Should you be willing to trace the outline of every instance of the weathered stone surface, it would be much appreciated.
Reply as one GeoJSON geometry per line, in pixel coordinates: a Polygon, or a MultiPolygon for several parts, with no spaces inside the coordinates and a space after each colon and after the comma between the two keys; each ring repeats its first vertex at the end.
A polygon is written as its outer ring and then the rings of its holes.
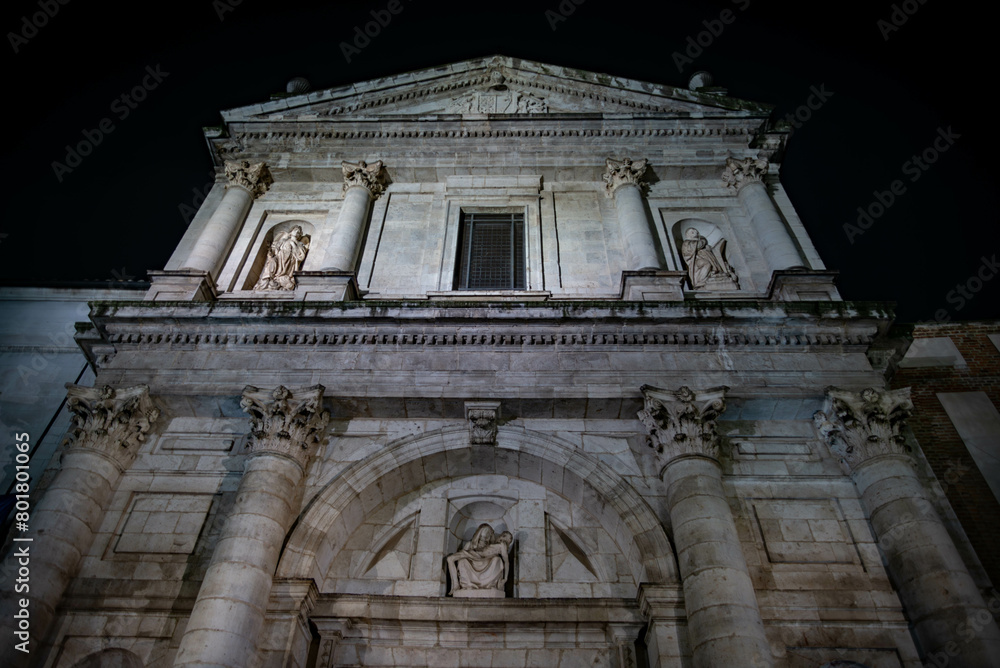
{"type": "MultiPolygon", "coordinates": [[[[933,548],[958,527],[930,517],[920,453],[869,457],[846,474],[810,421],[831,385],[852,393],[885,381],[871,361],[893,317],[884,304],[843,303],[777,178],[783,136],[770,131],[769,109],[754,103],[497,56],[273,100],[223,113],[227,131],[207,138],[218,162],[217,182],[144,301],[96,302],[81,341],[100,387],[148,386],[162,417],[125,435],[134,455],[126,470],[94,449],[70,447],[40,488],[49,561],[79,564],[76,575],[39,581],[37,594],[60,618],[39,660],[58,668],[129,652],[145,665],[302,666],[310,665],[789,666],[845,660],[921,665],[907,623],[954,640],[950,601],[931,594],[945,586],[965,605],[980,585],[958,555],[933,548]],[[524,289],[456,290],[470,214],[516,219],[524,289]],[[450,598],[448,562],[484,523],[511,538],[503,599],[450,598]],[[299,228],[310,249],[280,289],[257,289],[273,242],[299,228]],[[51,505],[70,498],[72,514],[51,505]]],[[[849,411],[825,413],[840,433],[856,421],[867,426],[842,438],[857,453],[880,439],[897,451],[907,431],[888,408],[885,427],[873,412],[844,398],[849,411]]],[[[1,388],[4,421],[22,384],[13,337],[6,353],[11,380],[1,388]]],[[[43,373],[75,378],[81,365],[53,365],[43,373]]],[[[974,624],[983,604],[962,608],[974,624]]]]}

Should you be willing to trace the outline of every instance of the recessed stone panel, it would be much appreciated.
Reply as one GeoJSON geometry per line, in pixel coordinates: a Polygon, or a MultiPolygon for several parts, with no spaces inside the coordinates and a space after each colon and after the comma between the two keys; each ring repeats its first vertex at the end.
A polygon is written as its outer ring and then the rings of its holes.
{"type": "Polygon", "coordinates": [[[858,563],[858,557],[841,511],[833,499],[756,499],[751,501],[755,517],[768,559],[772,563],[858,563]]]}
{"type": "Polygon", "coordinates": [[[117,554],[192,554],[211,505],[213,494],[135,494],[126,512],[124,521],[114,542],[113,552],[117,554]]]}

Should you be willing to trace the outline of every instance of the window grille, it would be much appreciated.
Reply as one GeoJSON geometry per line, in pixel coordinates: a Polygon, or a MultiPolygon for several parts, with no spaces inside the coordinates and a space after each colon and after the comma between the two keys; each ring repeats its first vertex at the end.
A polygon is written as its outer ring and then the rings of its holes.
{"type": "Polygon", "coordinates": [[[457,265],[455,285],[457,290],[525,290],[524,213],[469,213],[463,212],[459,232],[459,261],[457,265]]]}

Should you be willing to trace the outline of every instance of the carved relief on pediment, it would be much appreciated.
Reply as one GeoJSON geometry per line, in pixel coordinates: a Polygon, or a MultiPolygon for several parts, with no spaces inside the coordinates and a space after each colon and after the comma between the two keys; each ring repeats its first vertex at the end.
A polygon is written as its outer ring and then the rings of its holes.
{"type": "Polygon", "coordinates": [[[499,70],[493,70],[489,76],[489,82],[485,88],[474,90],[451,101],[447,108],[450,113],[476,114],[531,114],[548,112],[548,105],[545,99],[507,85],[507,80],[499,70]]]}

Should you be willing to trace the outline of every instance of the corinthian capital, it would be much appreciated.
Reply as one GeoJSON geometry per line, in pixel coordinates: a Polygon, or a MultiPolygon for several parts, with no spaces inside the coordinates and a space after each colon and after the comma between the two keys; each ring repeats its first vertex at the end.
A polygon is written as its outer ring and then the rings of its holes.
{"type": "Polygon", "coordinates": [[[110,457],[125,470],[134,460],[140,443],[145,440],[145,435],[159,416],[159,412],[150,399],[147,385],[118,389],[107,386],[96,388],[67,384],[68,395],[67,406],[72,415],[72,424],[64,442],[69,444],[70,449],[87,449],[97,451],[110,457]]]}
{"type": "Polygon", "coordinates": [[[304,469],[317,444],[321,439],[330,417],[329,412],[321,410],[324,386],[318,385],[292,391],[282,385],[273,390],[263,390],[249,385],[243,391],[241,406],[250,416],[251,424],[250,451],[255,452],[264,452],[285,455],[299,463],[304,469]]]}
{"type": "Polygon", "coordinates": [[[225,161],[225,173],[230,185],[244,188],[255,198],[259,197],[264,194],[272,183],[273,179],[266,164],[262,162],[252,164],[246,160],[234,162],[230,161],[225,161]]]}
{"type": "Polygon", "coordinates": [[[621,187],[625,185],[635,185],[641,188],[646,185],[642,180],[648,165],[647,159],[634,161],[626,157],[619,160],[611,158],[606,159],[606,169],[603,175],[603,179],[606,184],[606,195],[610,197],[621,187]]]}
{"type": "Polygon", "coordinates": [[[718,439],[715,429],[715,421],[726,409],[725,394],[728,388],[724,386],[698,391],[682,386],[677,392],[644,385],[640,388],[644,396],[644,408],[637,414],[650,434],[648,445],[652,447],[664,466],[677,457],[688,455],[697,455],[717,460],[719,455],[718,439]]]}
{"type": "Polygon", "coordinates": [[[357,186],[364,187],[376,200],[384,191],[386,186],[383,165],[383,161],[379,160],[373,163],[369,164],[362,160],[354,163],[346,161],[341,162],[344,178],[343,192],[346,193],[349,188],[357,186]]]}
{"type": "Polygon", "coordinates": [[[727,157],[726,166],[722,175],[723,180],[729,187],[734,188],[737,192],[746,185],[757,182],[761,182],[769,167],[769,162],[765,159],[746,158],[741,160],[727,157]]]}
{"type": "Polygon", "coordinates": [[[905,455],[908,451],[902,431],[913,408],[909,388],[887,391],[869,388],[858,393],[831,387],[827,389],[828,412],[818,411],[813,418],[818,432],[834,453],[846,461],[851,469],[878,455],[905,455]]]}

